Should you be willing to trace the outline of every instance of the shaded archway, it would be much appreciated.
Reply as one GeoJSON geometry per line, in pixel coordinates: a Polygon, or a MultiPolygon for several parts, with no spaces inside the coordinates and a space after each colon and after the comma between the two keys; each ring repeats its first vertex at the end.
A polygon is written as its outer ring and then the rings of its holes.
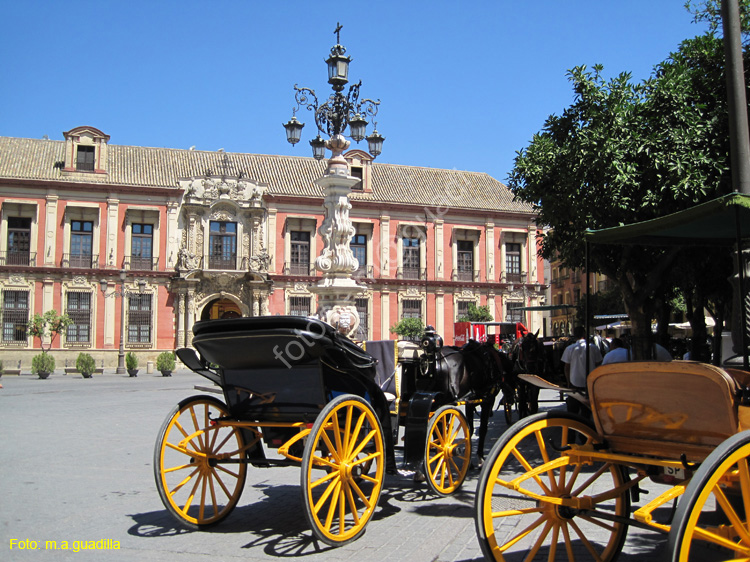
{"type": "Polygon", "coordinates": [[[230,299],[226,298],[217,298],[207,303],[204,307],[201,313],[201,320],[229,318],[237,318],[242,316],[242,312],[237,303],[230,299]]]}

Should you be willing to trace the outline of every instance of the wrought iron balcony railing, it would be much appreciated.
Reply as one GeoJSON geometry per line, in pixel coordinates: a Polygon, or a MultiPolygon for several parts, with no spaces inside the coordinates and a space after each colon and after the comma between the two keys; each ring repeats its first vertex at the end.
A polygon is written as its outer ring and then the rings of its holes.
{"type": "Polygon", "coordinates": [[[503,282],[508,283],[518,284],[525,283],[527,276],[525,272],[515,273],[505,272],[503,275],[503,282]]]}
{"type": "Polygon", "coordinates": [[[237,260],[236,256],[208,255],[203,262],[208,264],[208,269],[225,270],[237,270],[237,260]]]}
{"type": "Polygon", "coordinates": [[[73,254],[67,253],[63,255],[61,262],[61,267],[68,268],[98,268],[98,255],[84,254],[73,254]]]}
{"type": "Polygon", "coordinates": [[[34,266],[36,266],[36,252],[1,251],[0,254],[0,265],[34,266]]]}
{"type": "Polygon", "coordinates": [[[124,260],[124,269],[129,270],[156,271],[158,268],[159,257],[153,257],[126,256],[124,260]]]}
{"type": "Polygon", "coordinates": [[[461,268],[453,270],[452,275],[452,281],[478,282],[480,275],[480,270],[466,270],[461,268]]]}
{"type": "Polygon", "coordinates": [[[426,279],[427,272],[426,268],[402,267],[397,268],[397,279],[409,279],[422,280],[426,279]]]}
{"type": "Polygon", "coordinates": [[[283,273],[285,275],[316,276],[316,270],[313,264],[309,263],[284,262],[283,273]]]}

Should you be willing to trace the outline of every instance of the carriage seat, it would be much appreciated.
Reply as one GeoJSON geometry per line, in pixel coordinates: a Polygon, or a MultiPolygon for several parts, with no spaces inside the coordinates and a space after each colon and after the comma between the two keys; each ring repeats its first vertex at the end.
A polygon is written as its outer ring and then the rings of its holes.
{"type": "Polygon", "coordinates": [[[657,456],[677,461],[683,453],[690,462],[700,462],[720,443],[740,430],[739,398],[743,384],[725,370],[711,365],[689,361],[666,362],[632,362],[611,364],[598,367],[588,377],[588,390],[594,422],[599,433],[604,436],[613,452],[657,456]]]}

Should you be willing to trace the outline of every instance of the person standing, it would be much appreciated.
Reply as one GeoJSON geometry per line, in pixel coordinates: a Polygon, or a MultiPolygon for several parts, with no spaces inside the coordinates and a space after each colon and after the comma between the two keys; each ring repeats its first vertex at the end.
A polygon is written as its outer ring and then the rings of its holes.
{"type": "MultiPolygon", "coordinates": [[[[575,343],[568,346],[564,351],[561,360],[563,362],[566,379],[569,387],[585,391],[587,374],[602,362],[602,355],[597,345],[587,344],[584,326],[578,326],[574,330],[575,343]],[[588,368],[586,364],[587,346],[589,359],[588,368]]],[[[591,412],[578,400],[568,397],[566,403],[568,411],[579,414],[587,415],[591,412]]]]}

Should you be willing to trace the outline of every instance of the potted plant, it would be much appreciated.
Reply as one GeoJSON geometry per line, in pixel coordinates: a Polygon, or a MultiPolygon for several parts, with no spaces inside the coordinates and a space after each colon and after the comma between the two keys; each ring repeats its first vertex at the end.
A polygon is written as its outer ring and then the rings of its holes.
{"type": "Polygon", "coordinates": [[[171,376],[172,371],[175,369],[175,363],[176,365],[175,357],[173,352],[165,351],[160,354],[157,358],[156,364],[156,368],[162,373],[162,376],[171,376]]]}
{"type": "Polygon", "coordinates": [[[136,377],[138,372],[138,361],[137,357],[135,353],[129,350],[125,357],[125,361],[127,370],[130,377],[136,377]]]}
{"type": "Polygon", "coordinates": [[[40,340],[40,347],[43,353],[32,358],[32,374],[38,374],[39,378],[46,379],[55,368],[55,361],[48,353],[52,346],[54,339],[68,327],[73,322],[67,314],[59,315],[56,310],[52,309],[42,314],[34,314],[31,320],[27,326],[27,334],[40,340]],[[45,339],[49,339],[45,349],[45,339]]]}
{"type": "Polygon", "coordinates": [[[86,353],[79,353],[76,362],[76,368],[83,376],[83,378],[92,378],[93,373],[96,368],[95,360],[90,354],[86,353]]]}
{"type": "Polygon", "coordinates": [[[55,368],[55,360],[48,352],[43,352],[37,355],[32,358],[32,366],[31,370],[32,374],[37,374],[40,379],[47,379],[54,370],[55,368]]]}

